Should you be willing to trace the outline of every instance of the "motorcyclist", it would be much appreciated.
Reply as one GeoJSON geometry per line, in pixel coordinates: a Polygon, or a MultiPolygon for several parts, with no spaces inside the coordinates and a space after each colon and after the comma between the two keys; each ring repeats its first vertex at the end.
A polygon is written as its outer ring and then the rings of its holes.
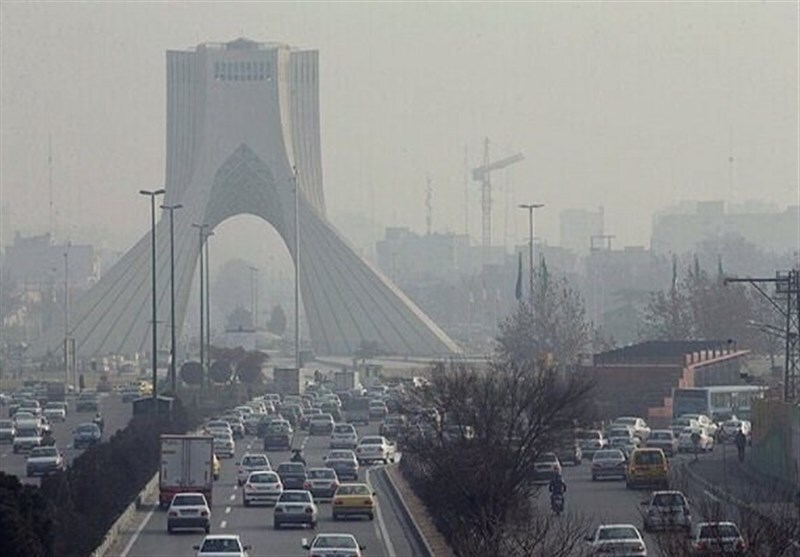
{"type": "Polygon", "coordinates": [[[297,462],[301,463],[305,466],[307,464],[306,461],[303,456],[302,451],[301,449],[294,449],[293,451],[293,455],[290,460],[292,462],[297,462]]]}
{"type": "Polygon", "coordinates": [[[740,427],[736,434],[735,433],[734,442],[737,448],[739,461],[743,462],[745,458],[745,450],[747,442],[747,439],[741,427],[740,427]]]}
{"type": "Polygon", "coordinates": [[[559,496],[563,497],[564,494],[567,490],[567,486],[563,479],[561,474],[557,473],[550,482],[549,486],[549,490],[551,494],[551,498],[559,496]]]}

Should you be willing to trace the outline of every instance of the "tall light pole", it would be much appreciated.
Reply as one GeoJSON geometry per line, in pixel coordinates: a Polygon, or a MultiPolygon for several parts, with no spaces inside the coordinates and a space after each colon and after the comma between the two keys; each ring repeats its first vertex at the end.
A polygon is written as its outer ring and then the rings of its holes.
{"type": "Polygon", "coordinates": [[[206,290],[205,294],[206,298],[206,325],[205,329],[206,337],[206,342],[207,360],[209,367],[211,366],[210,339],[210,275],[209,238],[215,234],[209,229],[205,234],[205,271],[206,275],[205,286],[206,290]]]}
{"type": "Polygon", "coordinates": [[[205,299],[204,280],[205,271],[204,270],[204,251],[203,246],[205,238],[205,230],[209,226],[206,224],[192,224],[192,227],[198,228],[199,234],[199,291],[200,295],[199,299],[200,319],[199,352],[200,365],[205,377],[204,358],[204,343],[205,339],[204,330],[205,317],[204,304],[205,299]]]}
{"type": "Polygon", "coordinates": [[[300,240],[299,236],[300,232],[299,217],[299,184],[296,166],[293,170],[294,198],[295,250],[295,265],[294,288],[295,332],[295,359],[296,367],[299,371],[301,367],[300,356],[300,326],[299,303],[299,283],[300,261],[300,240]]]}
{"type": "Polygon", "coordinates": [[[533,288],[534,282],[533,274],[534,264],[534,210],[546,206],[540,203],[535,204],[519,204],[519,208],[526,209],[529,215],[529,292],[531,307],[531,311],[533,307],[533,298],[534,292],[533,288]]]}
{"type": "Polygon", "coordinates": [[[157,400],[158,395],[157,380],[157,365],[158,361],[157,352],[157,303],[156,280],[156,232],[155,209],[155,200],[156,196],[165,194],[165,189],[152,190],[154,191],[142,190],[139,193],[150,197],[151,207],[151,256],[152,278],[152,370],[153,396],[153,410],[156,415],[158,413],[157,400]]]}
{"type": "Polygon", "coordinates": [[[249,268],[251,272],[251,303],[252,321],[253,329],[255,330],[257,325],[258,305],[258,267],[250,266],[249,268]]]}
{"type": "Polygon", "coordinates": [[[177,390],[176,361],[176,339],[175,316],[175,286],[174,263],[174,211],[183,207],[181,203],[173,205],[161,205],[161,208],[169,211],[170,233],[170,310],[171,345],[170,366],[170,372],[171,390],[174,394],[177,390]]]}
{"type": "Polygon", "coordinates": [[[70,380],[70,363],[69,318],[69,265],[68,250],[63,253],[64,259],[64,354],[65,368],[66,384],[69,384],[70,380]]]}

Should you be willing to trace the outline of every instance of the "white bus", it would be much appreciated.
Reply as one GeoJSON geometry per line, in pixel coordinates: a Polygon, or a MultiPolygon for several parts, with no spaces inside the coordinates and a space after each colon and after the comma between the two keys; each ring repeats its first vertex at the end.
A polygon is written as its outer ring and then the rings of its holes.
{"type": "Polygon", "coordinates": [[[715,422],[720,422],[735,416],[741,419],[749,420],[754,399],[763,399],[768,388],[764,386],[752,385],[726,385],[691,388],[674,388],[672,394],[673,419],[686,414],[704,414],[708,416],[715,422]]]}

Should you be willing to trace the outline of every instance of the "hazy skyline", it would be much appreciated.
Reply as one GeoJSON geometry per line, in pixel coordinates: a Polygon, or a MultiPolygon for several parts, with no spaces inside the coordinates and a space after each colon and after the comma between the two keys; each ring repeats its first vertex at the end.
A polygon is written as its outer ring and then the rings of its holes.
{"type": "MultiPolygon", "coordinates": [[[[100,240],[119,250],[129,247],[148,228],[148,211],[136,191],[163,184],[165,157],[165,51],[244,36],[259,41],[276,41],[320,52],[323,174],[329,216],[360,212],[384,225],[407,225],[424,233],[426,177],[433,181],[433,230],[464,232],[464,146],[468,144],[470,166],[480,165],[482,137],[492,138],[492,159],[522,151],[527,159],[494,179],[493,240],[503,242],[507,186],[513,187],[508,241],[522,242],[528,216],[515,208],[517,202],[546,202],[547,208],[537,214],[537,235],[558,245],[558,216],[564,208],[605,206],[607,232],[617,236],[617,245],[648,244],[652,212],[681,199],[761,199],[783,206],[798,203],[798,62],[798,3],[494,4],[28,3],[3,2],[0,8],[2,114],[1,200],[12,229],[41,234],[48,228],[48,136],[52,135],[54,196],[61,240],[75,227],[105,232],[100,240]],[[729,186],[730,155],[734,156],[733,189],[729,186]]],[[[470,233],[476,243],[480,240],[480,185],[470,184],[470,233]]],[[[247,218],[222,225],[224,230],[266,230],[247,218]]],[[[241,244],[242,233],[219,238],[225,244],[241,244]]]]}

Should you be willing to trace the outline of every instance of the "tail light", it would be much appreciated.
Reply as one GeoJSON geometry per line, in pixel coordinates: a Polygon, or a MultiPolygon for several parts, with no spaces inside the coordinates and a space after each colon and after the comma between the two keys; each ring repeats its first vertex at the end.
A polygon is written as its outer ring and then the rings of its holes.
{"type": "Polygon", "coordinates": [[[736,545],[736,549],[740,551],[743,551],[747,549],[747,545],[745,541],[740,539],[737,543],[736,545]]]}
{"type": "Polygon", "coordinates": [[[175,511],[169,511],[169,516],[173,517],[177,517],[178,515],[179,514],[175,511]]]}
{"type": "Polygon", "coordinates": [[[373,503],[374,502],[370,499],[365,499],[363,502],[364,505],[371,506],[373,503]]]}
{"type": "Polygon", "coordinates": [[[207,517],[209,513],[205,510],[204,510],[199,514],[203,517],[207,517]]]}
{"type": "Polygon", "coordinates": [[[337,483],[339,482],[332,482],[330,486],[333,489],[337,488],[339,484],[337,483]]]}
{"type": "Polygon", "coordinates": [[[306,507],[305,512],[306,513],[308,514],[313,513],[313,508],[311,507],[306,507]]]}
{"type": "Polygon", "coordinates": [[[307,490],[310,490],[312,486],[311,482],[307,481],[306,480],[303,484],[303,488],[307,490]]]}
{"type": "Polygon", "coordinates": [[[333,503],[335,505],[342,505],[343,503],[343,501],[339,499],[335,499],[333,503]]]}
{"type": "Polygon", "coordinates": [[[249,490],[253,488],[252,484],[248,483],[247,482],[244,486],[245,490],[249,490]]]}

